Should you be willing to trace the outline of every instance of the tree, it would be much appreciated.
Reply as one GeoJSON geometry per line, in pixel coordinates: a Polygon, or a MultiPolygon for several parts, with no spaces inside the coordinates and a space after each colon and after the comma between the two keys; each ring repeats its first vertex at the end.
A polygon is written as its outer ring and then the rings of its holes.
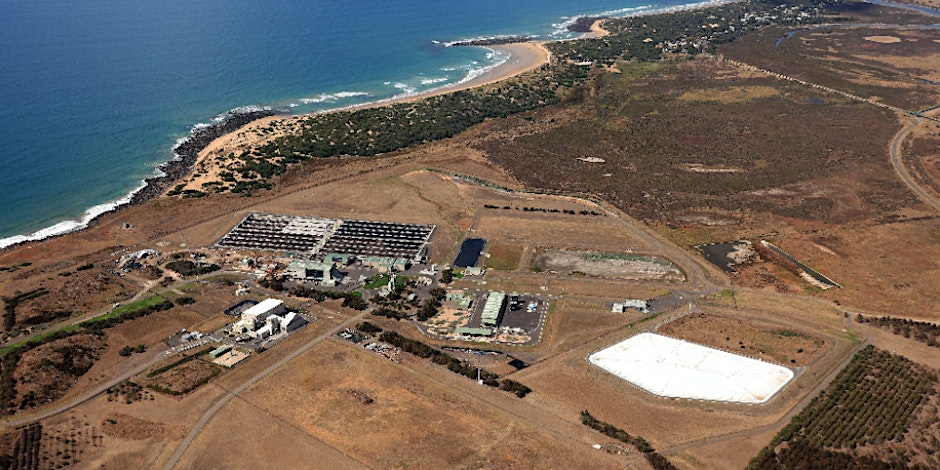
{"type": "Polygon", "coordinates": [[[441,272],[440,282],[444,284],[449,284],[454,281],[453,280],[454,278],[452,269],[448,268],[441,272]]]}

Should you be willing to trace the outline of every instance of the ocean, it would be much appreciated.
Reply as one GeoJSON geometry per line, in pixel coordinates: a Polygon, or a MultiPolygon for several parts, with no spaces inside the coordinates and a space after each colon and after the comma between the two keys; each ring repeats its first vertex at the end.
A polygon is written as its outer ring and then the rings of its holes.
{"type": "Polygon", "coordinates": [[[653,3],[641,0],[368,0],[341,2],[319,0],[219,1],[197,0],[128,1],[82,0],[6,0],[0,7],[0,97],[4,107],[0,120],[0,248],[28,239],[37,239],[83,227],[91,218],[125,201],[160,164],[173,158],[172,148],[195,127],[236,108],[265,107],[292,113],[310,113],[411,94],[466,80],[506,59],[485,48],[443,46],[450,41],[502,35],[534,35],[545,41],[576,37],[564,27],[578,16],[618,16],[670,8],[687,2],[675,0],[653,3]]]}

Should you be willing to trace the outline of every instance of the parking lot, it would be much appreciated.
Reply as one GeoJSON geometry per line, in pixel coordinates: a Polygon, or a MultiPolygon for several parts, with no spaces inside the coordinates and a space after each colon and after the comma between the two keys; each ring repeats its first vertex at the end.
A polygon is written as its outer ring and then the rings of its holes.
{"type": "MultiPolygon", "coordinates": [[[[502,314],[499,321],[497,329],[501,331],[510,330],[527,335],[532,339],[523,344],[533,344],[537,343],[541,333],[541,329],[548,305],[548,301],[541,296],[527,293],[507,293],[502,314]]],[[[483,327],[481,322],[483,306],[489,291],[468,291],[474,298],[470,319],[465,326],[473,328],[483,327]]]]}

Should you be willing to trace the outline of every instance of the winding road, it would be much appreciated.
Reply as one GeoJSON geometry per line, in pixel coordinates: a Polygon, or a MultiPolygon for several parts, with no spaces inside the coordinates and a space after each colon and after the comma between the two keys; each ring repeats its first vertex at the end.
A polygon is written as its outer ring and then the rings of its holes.
{"type": "Polygon", "coordinates": [[[890,145],[890,160],[899,178],[916,194],[926,203],[939,212],[940,212],[940,201],[928,190],[920,186],[910,174],[903,163],[902,148],[904,142],[914,129],[922,125],[922,119],[918,117],[913,117],[910,123],[895,135],[890,145]]]}

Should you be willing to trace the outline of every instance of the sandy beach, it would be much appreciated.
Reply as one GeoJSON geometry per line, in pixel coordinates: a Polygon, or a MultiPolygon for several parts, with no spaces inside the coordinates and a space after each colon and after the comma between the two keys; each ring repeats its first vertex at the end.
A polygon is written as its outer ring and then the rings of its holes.
{"type": "Polygon", "coordinates": [[[358,109],[417,100],[429,97],[490,84],[533,70],[549,62],[551,58],[551,54],[542,42],[526,42],[484,46],[499,53],[508,54],[510,59],[498,66],[469,80],[448,85],[422,93],[355,106],[347,109],[358,109]]]}
{"type": "MultiPolygon", "coordinates": [[[[426,92],[392,98],[324,112],[323,113],[386,106],[397,103],[416,101],[429,97],[492,84],[538,68],[551,61],[551,54],[541,41],[485,46],[499,53],[508,54],[509,58],[503,63],[471,79],[437,88],[426,92]]],[[[185,184],[184,189],[201,190],[204,182],[217,181],[222,168],[222,163],[217,157],[226,155],[263,140],[270,140],[283,134],[283,132],[262,134],[256,130],[270,127],[276,123],[278,129],[291,129],[295,123],[309,115],[277,116],[260,119],[252,122],[234,132],[227,134],[215,140],[202,150],[190,174],[180,182],[185,184]]],[[[589,34],[603,35],[607,32],[599,27],[600,20],[591,28],[597,31],[589,34]]]]}
{"type": "Polygon", "coordinates": [[[602,27],[602,23],[607,19],[599,19],[593,22],[591,27],[591,31],[583,36],[582,38],[594,38],[606,36],[610,34],[609,32],[602,27]]]}

